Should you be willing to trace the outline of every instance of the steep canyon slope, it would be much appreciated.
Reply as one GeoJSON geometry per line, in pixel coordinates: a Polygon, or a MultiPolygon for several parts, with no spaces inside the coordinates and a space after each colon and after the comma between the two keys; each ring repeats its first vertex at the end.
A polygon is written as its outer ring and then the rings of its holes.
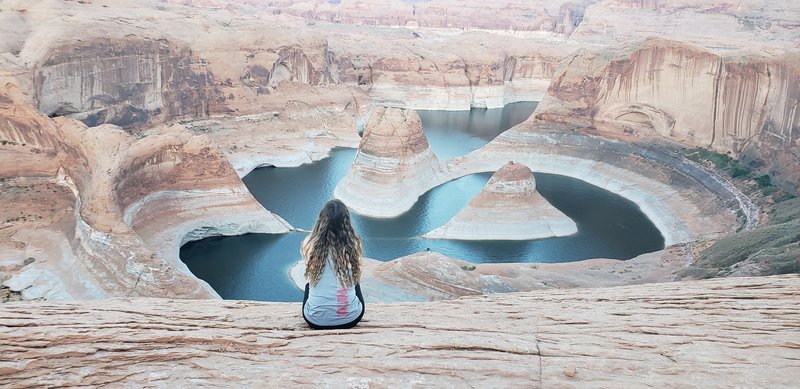
{"type": "Polygon", "coordinates": [[[0,386],[155,385],[259,386],[268,378],[271,384],[334,386],[694,386],[792,387],[800,377],[797,359],[798,276],[792,275],[663,283],[683,279],[800,272],[800,203],[796,197],[800,178],[800,3],[793,1],[736,0],[381,1],[261,0],[0,0],[0,304],[0,386]],[[339,191],[369,209],[393,205],[389,213],[402,212],[418,196],[439,183],[474,172],[496,171],[511,159],[539,171],[574,176],[635,201],[664,234],[667,248],[626,261],[599,259],[557,264],[471,264],[436,253],[419,253],[387,262],[365,261],[364,288],[372,307],[357,329],[326,334],[308,332],[293,304],[220,301],[209,285],[193,276],[177,255],[181,244],[208,236],[289,232],[293,227],[255,201],[240,178],[259,166],[295,166],[324,158],[333,147],[362,147],[349,180],[339,191]],[[468,156],[444,161],[431,153],[414,109],[484,109],[524,100],[542,100],[533,116],[468,156]],[[372,304],[399,298],[456,300],[424,304],[372,304]]]}
{"type": "MultiPolygon", "coordinates": [[[[239,1],[2,0],[0,8],[0,148],[3,210],[0,245],[2,284],[27,299],[87,298],[168,293],[176,297],[213,297],[215,292],[191,275],[177,257],[177,248],[186,241],[218,234],[289,231],[291,226],[258,205],[238,178],[259,166],[293,166],[321,159],[334,147],[355,147],[360,141],[358,133],[384,112],[411,112],[416,108],[461,109],[498,107],[512,101],[543,100],[533,117],[484,149],[459,161],[435,162],[448,174],[439,181],[476,171],[494,171],[510,158],[551,170],[577,166],[600,185],[635,199],[658,222],[671,244],[689,244],[758,225],[763,219],[732,182],[711,177],[705,167],[684,163],[680,156],[683,147],[708,147],[741,160],[756,174],[767,175],[788,194],[798,191],[798,65],[796,20],[800,20],[800,4],[757,1],[623,1],[385,2],[368,8],[364,2],[285,1],[281,2],[239,1]],[[657,31],[668,39],[646,39],[657,31]]],[[[416,189],[422,192],[435,184],[428,182],[416,189]]]]}

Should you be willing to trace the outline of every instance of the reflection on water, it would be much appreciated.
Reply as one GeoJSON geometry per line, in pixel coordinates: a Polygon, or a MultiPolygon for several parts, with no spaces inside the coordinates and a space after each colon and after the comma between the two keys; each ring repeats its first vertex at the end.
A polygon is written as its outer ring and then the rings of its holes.
{"type": "Polygon", "coordinates": [[[421,119],[425,134],[434,153],[442,160],[464,155],[473,150],[480,148],[502,132],[527,119],[533,112],[537,104],[529,102],[519,102],[506,105],[503,109],[475,109],[467,111],[443,111],[421,110],[417,111],[421,119]]]}
{"type": "MultiPolygon", "coordinates": [[[[492,173],[484,173],[463,177],[435,188],[423,195],[411,210],[396,218],[378,219],[353,215],[354,227],[363,239],[366,256],[381,260],[387,260],[429,249],[457,258],[478,263],[495,262],[561,262],[600,257],[626,259],[663,248],[664,241],[657,229],[641,212],[635,204],[617,195],[570,177],[536,173],[537,187],[544,197],[576,222],[579,232],[571,236],[530,241],[457,241],[424,239],[419,236],[445,223],[482,189],[492,173]]],[[[302,295],[286,276],[289,267],[299,260],[299,244],[305,235],[299,232],[276,236],[256,234],[233,237],[211,238],[185,245],[181,251],[181,257],[198,277],[207,281],[223,298],[281,301],[301,301],[302,295]]],[[[323,204],[331,198],[336,184],[346,173],[355,155],[355,150],[335,150],[331,157],[313,164],[294,168],[262,168],[254,171],[244,178],[244,182],[261,203],[296,227],[311,229],[323,204]]],[[[523,114],[492,112],[497,110],[482,110],[480,115],[458,112],[421,112],[426,133],[437,155],[462,155],[486,143],[507,128],[526,118],[523,114]],[[445,124],[456,123],[467,126],[470,135],[457,141],[445,142],[457,133],[445,124]],[[504,127],[490,127],[492,116],[496,122],[506,120],[504,127]]],[[[512,112],[533,110],[529,104],[512,106],[512,112]]]]}

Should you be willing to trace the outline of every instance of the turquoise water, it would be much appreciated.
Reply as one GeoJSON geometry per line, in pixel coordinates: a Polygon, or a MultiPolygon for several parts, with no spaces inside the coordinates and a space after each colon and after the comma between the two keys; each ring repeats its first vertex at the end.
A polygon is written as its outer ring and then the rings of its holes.
{"type": "MultiPolygon", "coordinates": [[[[538,189],[545,198],[576,222],[579,232],[571,236],[530,241],[460,241],[423,239],[419,236],[445,223],[463,207],[488,182],[491,172],[466,176],[439,186],[424,194],[411,210],[396,218],[378,219],[353,215],[354,227],[363,239],[366,257],[388,260],[428,249],[475,263],[506,262],[563,262],[600,257],[625,259],[664,248],[664,240],[660,233],[635,204],[617,195],[574,178],[535,172],[538,189]]],[[[181,249],[181,257],[195,275],[207,281],[223,298],[277,301],[301,301],[302,295],[287,276],[288,268],[300,259],[299,245],[305,234],[292,233],[280,235],[249,234],[244,236],[210,238],[187,244],[181,249]]],[[[337,183],[346,173],[355,155],[355,150],[343,149],[334,151],[330,157],[316,163],[294,168],[260,168],[245,177],[244,182],[261,203],[296,227],[311,229],[323,204],[330,199],[337,183]]],[[[467,112],[420,111],[420,115],[432,149],[442,159],[465,154],[485,144],[501,132],[526,118],[533,111],[534,105],[518,103],[499,110],[475,110],[467,112]]]]}

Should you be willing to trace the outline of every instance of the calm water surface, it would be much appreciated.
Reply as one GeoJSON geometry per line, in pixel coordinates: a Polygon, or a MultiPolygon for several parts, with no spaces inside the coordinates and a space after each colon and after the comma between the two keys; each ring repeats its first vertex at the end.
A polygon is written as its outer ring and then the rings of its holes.
{"type": "MultiPolygon", "coordinates": [[[[459,241],[423,239],[419,236],[445,223],[482,189],[492,173],[483,173],[468,176],[446,183],[424,194],[411,210],[396,218],[378,219],[353,215],[354,226],[363,239],[366,256],[381,260],[388,260],[428,249],[471,262],[565,262],[597,257],[625,259],[663,248],[664,238],[635,204],[615,194],[570,177],[535,172],[538,189],[545,198],[576,222],[579,232],[571,236],[530,241],[459,241]]],[[[181,257],[195,275],[207,281],[223,298],[277,301],[301,301],[302,295],[287,276],[288,269],[300,259],[299,245],[306,234],[291,233],[279,235],[251,234],[232,237],[215,237],[187,244],[181,250],[181,257]]],[[[261,203],[296,227],[311,229],[323,204],[330,199],[337,183],[346,173],[355,155],[355,150],[335,150],[330,157],[316,163],[295,168],[259,168],[245,177],[244,182],[261,203]]],[[[463,155],[485,144],[501,132],[526,119],[536,106],[530,103],[515,103],[498,110],[475,110],[464,112],[420,111],[424,129],[434,152],[442,159],[463,155]]]]}

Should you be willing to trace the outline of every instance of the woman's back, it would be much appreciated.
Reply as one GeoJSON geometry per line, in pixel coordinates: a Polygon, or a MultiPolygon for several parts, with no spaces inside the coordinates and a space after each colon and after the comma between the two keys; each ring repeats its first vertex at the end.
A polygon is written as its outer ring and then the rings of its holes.
{"type": "Polygon", "coordinates": [[[303,317],[312,328],[349,328],[356,325],[363,317],[364,303],[359,284],[361,273],[361,255],[363,250],[360,239],[353,229],[347,208],[340,200],[332,200],[325,204],[311,233],[301,243],[301,252],[306,264],[305,276],[307,281],[303,303],[303,317]]]}
{"type": "Polygon", "coordinates": [[[314,286],[309,285],[308,298],[303,308],[304,317],[310,322],[318,326],[336,326],[351,322],[359,317],[363,311],[363,306],[357,295],[355,285],[348,287],[340,285],[333,270],[333,265],[331,261],[327,261],[318,283],[314,286]]]}

